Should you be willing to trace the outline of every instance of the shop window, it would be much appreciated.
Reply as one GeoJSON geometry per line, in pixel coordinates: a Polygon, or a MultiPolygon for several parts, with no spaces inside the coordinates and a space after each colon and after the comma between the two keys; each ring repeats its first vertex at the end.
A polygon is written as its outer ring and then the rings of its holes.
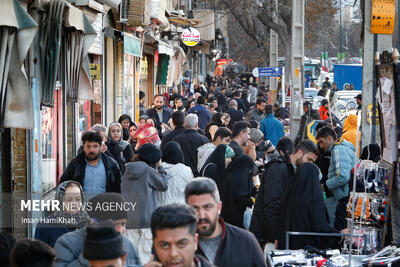
{"type": "Polygon", "coordinates": [[[55,90],[54,107],[42,107],[41,112],[41,162],[42,184],[42,191],[47,192],[57,186],[57,182],[63,171],[63,137],[62,132],[63,128],[62,119],[62,113],[61,90],[55,90]]]}

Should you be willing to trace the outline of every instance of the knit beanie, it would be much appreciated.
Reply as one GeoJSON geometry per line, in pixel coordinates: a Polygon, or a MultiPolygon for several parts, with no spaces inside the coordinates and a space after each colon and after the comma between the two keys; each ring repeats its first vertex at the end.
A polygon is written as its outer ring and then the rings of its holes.
{"type": "Polygon", "coordinates": [[[139,160],[146,162],[148,164],[154,164],[158,162],[161,159],[162,155],[162,154],[159,148],[158,148],[154,145],[150,143],[146,143],[140,148],[138,152],[139,156],[139,160]]]}
{"type": "Polygon", "coordinates": [[[260,130],[255,128],[251,128],[250,131],[250,141],[253,141],[251,142],[256,143],[262,139],[264,135],[263,134],[260,130]]]}
{"type": "Polygon", "coordinates": [[[104,221],[106,222],[91,224],[86,229],[86,236],[84,242],[83,253],[83,257],[88,260],[108,260],[117,259],[122,257],[126,254],[123,248],[123,239],[120,233],[115,230],[115,227],[112,221],[104,221]]]}
{"type": "Polygon", "coordinates": [[[162,161],[170,164],[174,164],[183,163],[184,161],[184,156],[180,146],[177,142],[173,141],[169,141],[164,147],[162,151],[162,161]]]}
{"type": "Polygon", "coordinates": [[[125,201],[121,194],[115,193],[100,193],[95,196],[88,201],[88,204],[86,209],[88,214],[90,218],[95,219],[99,222],[109,220],[114,220],[112,221],[123,219],[127,219],[128,215],[126,210],[117,208],[109,210],[112,203],[115,207],[114,203],[119,203],[120,207],[125,201]]]}

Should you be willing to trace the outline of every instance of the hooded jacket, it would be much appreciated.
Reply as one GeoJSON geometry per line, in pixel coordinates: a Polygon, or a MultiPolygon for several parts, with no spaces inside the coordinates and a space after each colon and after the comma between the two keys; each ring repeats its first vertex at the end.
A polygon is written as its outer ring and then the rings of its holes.
{"type": "MultiPolygon", "coordinates": [[[[70,180],[78,182],[82,187],[84,187],[86,162],[84,152],[80,152],[75,158],[71,160],[66,169],[62,175],[59,182],[60,184],[65,181],[70,180]]],[[[100,155],[106,171],[106,192],[114,192],[118,193],[121,192],[120,184],[121,182],[121,172],[117,164],[114,160],[102,153],[100,155]]]]}
{"type": "Polygon", "coordinates": [[[200,171],[204,165],[204,164],[208,158],[216,148],[217,147],[213,144],[211,143],[207,143],[198,148],[198,152],[197,154],[198,160],[197,169],[199,173],[200,171]]]}
{"type": "Polygon", "coordinates": [[[319,109],[319,112],[321,120],[325,120],[329,118],[328,111],[328,110],[325,106],[321,106],[319,109]]]}
{"type": "Polygon", "coordinates": [[[324,188],[332,192],[337,201],[343,198],[348,196],[349,192],[348,182],[350,178],[351,171],[354,166],[355,148],[351,143],[345,140],[340,140],[330,146],[331,156],[330,165],[328,171],[328,178],[324,185],[324,188]]]}
{"type": "MultiPolygon", "coordinates": [[[[350,114],[344,121],[342,133],[343,131],[343,133],[341,137],[342,139],[347,141],[353,144],[354,147],[357,147],[356,143],[357,141],[357,121],[358,117],[356,115],[352,114],[350,114]]],[[[361,135],[360,133],[359,140],[360,142],[361,140],[361,135]]]]}
{"type": "MultiPolygon", "coordinates": [[[[56,242],[54,247],[56,258],[53,266],[56,267],[90,267],[89,262],[84,258],[82,253],[83,251],[84,241],[86,234],[86,228],[82,228],[75,231],[62,235],[56,242]]],[[[137,252],[132,243],[129,239],[122,235],[123,243],[123,248],[127,255],[126,260],[126,266],[128,267],[141,266],[140,260],[138,256],[137,252]]]]}
{"type": "Polygon", "coordinates": [[[185,204],[184,190],[187,184],[191,182],[194,178],[192,171],[190,168],[181,163],[175,164],[170,164],[163,161],[163,166],[167,174],[168,185],[168,189],[164,192],[158,191],[156,192],[156,196],[157,206],[161,206],[170,204],[175,203],[180,203],[185,204]]]}
{"type": "Polygon", "coordinates": [[[155,191],[160,191],[165,192],[168,188],[168,180],[166,170],[161,166],[156,169],[150,167],[147,163],[140,161],[136,162],[131,162],[126,164],[126,170],[121,180],[121,191],[122,195],[127,202],[136,203],[134,210],[130,210],[128,213],[128,218],[127,229],[141,229],[150,227],[150,220],[152,212],[157,208],[156,197],[155,191]]]}
{"type": "MultiPolygon", "coordinates": [[[[232,267],[236,266],[245,267],[266,267],[266,260],[262,251],[257,241],[252,233],[224,222],[224,221],[220,216],[219,223],[222,228],[221,239],[215,255],[214,264],[221,267],[232,267]]],[[[205,254],[199,243],[196,254],[205,257],[207,256],[205,254]]]]}

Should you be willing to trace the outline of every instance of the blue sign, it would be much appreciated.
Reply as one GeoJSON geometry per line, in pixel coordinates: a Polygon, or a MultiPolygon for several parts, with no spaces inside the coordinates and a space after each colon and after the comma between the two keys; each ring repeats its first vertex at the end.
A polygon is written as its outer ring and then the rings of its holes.
{"type": "Polygon", "coordinates": [[[277,77],[282,76],[282,67],[264,67],[260,68],[254,68],[253,71],[253,76],[258,77],[277,77]]]}

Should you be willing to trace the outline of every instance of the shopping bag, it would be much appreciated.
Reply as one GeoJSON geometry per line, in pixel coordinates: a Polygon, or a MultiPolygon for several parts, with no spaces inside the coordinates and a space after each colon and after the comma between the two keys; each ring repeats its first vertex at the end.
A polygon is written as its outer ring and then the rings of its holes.
{"type": "Polygon", "coordinates": [[[249,230],[251,220],[253,211],[253,208],[247,207],[246,208],[246,209],[244,213],[243,220],[243,224],[245,229],[248,230],[249,230]]]}

